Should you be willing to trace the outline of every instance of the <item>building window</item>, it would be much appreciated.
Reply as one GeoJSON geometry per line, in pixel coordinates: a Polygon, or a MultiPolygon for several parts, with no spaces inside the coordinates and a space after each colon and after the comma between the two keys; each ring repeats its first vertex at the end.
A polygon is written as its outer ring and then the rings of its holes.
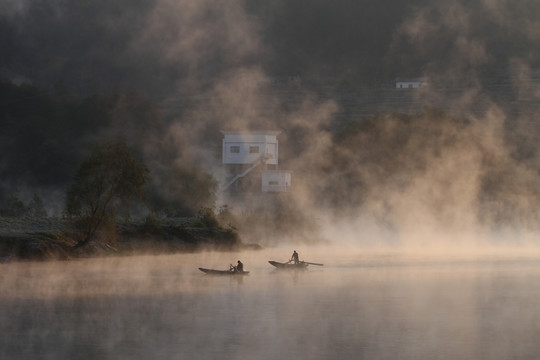
{"type": "Polygon", "coordinates": [[[259,147],[257,146],[250,146],[249,148],[249,152],[252,153],[259,153],[259,147]]]}
{"type": "Polygon", "coordinates": [[[230,148],[230,152],[233,153],[240,153],[240,146],[231,146],[230,148]]]}

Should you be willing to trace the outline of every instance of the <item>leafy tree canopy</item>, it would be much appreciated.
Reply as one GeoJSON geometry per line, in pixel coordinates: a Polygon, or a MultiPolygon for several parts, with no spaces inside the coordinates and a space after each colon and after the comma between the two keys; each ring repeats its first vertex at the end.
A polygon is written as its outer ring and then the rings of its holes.
{"type": "Polygon", "coordinates": [[[99,231],[114,223],[119,214],[129,217],[129,209],[132,202],[143,198],[144,185],[149,182],[149,171],[146,166],[135,158],[132,152],[123,141],[113,141],[109,140],[100,143],[94,147],[93,151],[81,164],[75,176],[75,180],[68,191],[65,211],[68,218],[72,219],[84,237],[78,242],[77,247],[84,245],[94,238],[99,231]]]}
{"type": "Polygon", "coordinates": [[[211,175],[197,168],[184,167],[175,165],[174,166],[163,169],[156,178],[149,190],[149,202],[154,211],[161,213],[169,217],[188,216],[196,215],[199,210],[203,208],[214,208],[218,183],[211,175]]]}

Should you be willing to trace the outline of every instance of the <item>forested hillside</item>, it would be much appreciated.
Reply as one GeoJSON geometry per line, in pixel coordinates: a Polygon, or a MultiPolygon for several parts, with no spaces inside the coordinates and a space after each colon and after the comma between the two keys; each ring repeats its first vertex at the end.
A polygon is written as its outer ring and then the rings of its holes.
{"type": "Polygon", "coordinates": [[[200,207],[215,206],[220,172],[221,129],[280,129],[280,166],[294,171],[294,190],[286,200],[287,214],[294,214],[295,224],[312,224],[308,220],[335,214],[356,218],[366,213],[391,227],[399,227],[406,213],[435,218],[435,223],[456,226],[470,218],[470,225],[500,223],[535,225],[539,164],[537,112],[540,89],[538,84],[540,3],[533,1],[371,1],[285,1],[235,0],[226,2],[157,0],[70,2],[56,0],[8,2],[0,6],[0,151],[0,200],[16,195],[28,205],[37,193],[48,208],[56,201],[56,214],[62,211],[63,196],[77,168],[92,144],[107,138],[122,139],[149,168],[152,179],[148,198],[153,207],[169,215],[194,214],[200,207]],[[394,88],[395,77],[428,77],[430,86],[416,91],[400,91],[394,88]]]}

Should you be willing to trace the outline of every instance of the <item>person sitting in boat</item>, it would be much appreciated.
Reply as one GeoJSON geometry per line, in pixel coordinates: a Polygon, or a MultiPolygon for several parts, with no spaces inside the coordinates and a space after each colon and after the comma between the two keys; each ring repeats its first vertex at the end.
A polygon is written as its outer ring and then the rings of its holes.
{"type": "Polygon", "coordinates": [[[294,261],[294,264],[299,264],[299,256],[295,249],[293,253],[290,261],[294,261]]]}
{"type": "Polygon", "coordinates": [[[239,260],[238,259],[237,266],[235,268],[237,272],[242,272],[244,271],[243,267],[243,263],[239,260]]]}

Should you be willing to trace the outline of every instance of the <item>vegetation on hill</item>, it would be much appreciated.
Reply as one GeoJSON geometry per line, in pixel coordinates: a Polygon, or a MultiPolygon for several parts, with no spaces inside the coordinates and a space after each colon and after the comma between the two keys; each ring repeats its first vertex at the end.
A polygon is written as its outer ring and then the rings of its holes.
{"type": "Polygon", "coordinates": [[[130,214],[130,205],[136,200],[143,199],[143,189],[145,184],[151,180],[148,175],[149,170],[133,156],[131,151],[124,142],[105,142],[95,147],[91,155],[83,161],[76,174],[75,179],[68,191],[66,202],[66,216],[73,221],[83,238],[75,246],[80,247],[88,243],[100,232],[102,236],[106,236],[108,227],[111,233],[116,223],[118,216],[122,214],[128,219],[130,214]]]}
{"type": "MultiPolygon", "coordinates": [[[[309,6],[298,0],[211,2],[136,0],[77,2],[51,0],[25,3],[9,2],[0,10],[0,179],[0,216],[10,218],[68,215],[84,224],[82,190],[68,192],[95,144],[106,139],[124,142],[134,159],[149,170],[149,181],[140,181],[128,198],[138,199],[142,187],[145,202],[133,203],[131,222],[146,218],[141,228],[123,227],[128,232],[154,228],[156,237],[175,232],[158,226],[158,221],[182,217],[198,218],[200,209],[216,207],[221,145],[220,129],[280,129],[279,167],[293,171],[293,189],[262,214],[248,213],[242,223],[260,233],[273,234],[285,232],[312,239],[318,213],[355,220],[365,213],[393,230],[422,218],[439,228],[452,222],[459,230],[466,223],[539,227],[539,156],[537,119],[538,105],[540,3],[532,1],[438,0],[311,1],[309,6]],[[428,76],[430,85],[417,91],[393,88],[394,78],[428,76]]],[[[122,201],[107,202],[99,231],[85,231],[89,235],[118,234],[122,201]]],[[[81,238],[66,236],[85,248],[91,238],[75,227],[81,238]]],[[[93,183],[87,173],[85,183],[93,183]]]]}
{"type": "Polygon", "coordinates": [[[0,217],[0,262],[19,260],[66,260],[84,257],[103,256],[121,256],[139,254],[153,254],[183,252],[192,252],[204,250],[231,251],[254,246],[242,243],[237,232],[228,227],[222,226],[217,220],[209,224],[207,218],[198,216],[187,218],[166,218],[160,219],[150,216],[144,219],[117,222],[114,228],[115,235],[112,241],[110,236],[106,242],[102,239],[91,241],[83,247],[76,247],[81,237],[79,232],[73,228],[71,223],[64,219],[54,218],[29,218],[0,217]]]}
{"type": "Polygon", "coordinates": [[[180,182],[161,183],[160,191],[170,192],[168,199],[160,196],[149,170],[136,152],[122,140],[107,139],[96,143],[89,154],[82,160],[70,186],[66,188],[65,205],[62,217],[49,217],[46,210],[46,204],[37,194],[26,204],[14,194],[6,195],[0,203],[0,260],[21,259],[67,259],[76,257],[113,254],[121,255],[134,253],[192,251],[204,249],[233,250],[243,246],[238,233],[228,226],[223,226],[212,208],[204,207],[212,201],[216,183],[212,178],[199,170],[186,170],[177,166],[171,175],[180,174],[180,182]]]}

